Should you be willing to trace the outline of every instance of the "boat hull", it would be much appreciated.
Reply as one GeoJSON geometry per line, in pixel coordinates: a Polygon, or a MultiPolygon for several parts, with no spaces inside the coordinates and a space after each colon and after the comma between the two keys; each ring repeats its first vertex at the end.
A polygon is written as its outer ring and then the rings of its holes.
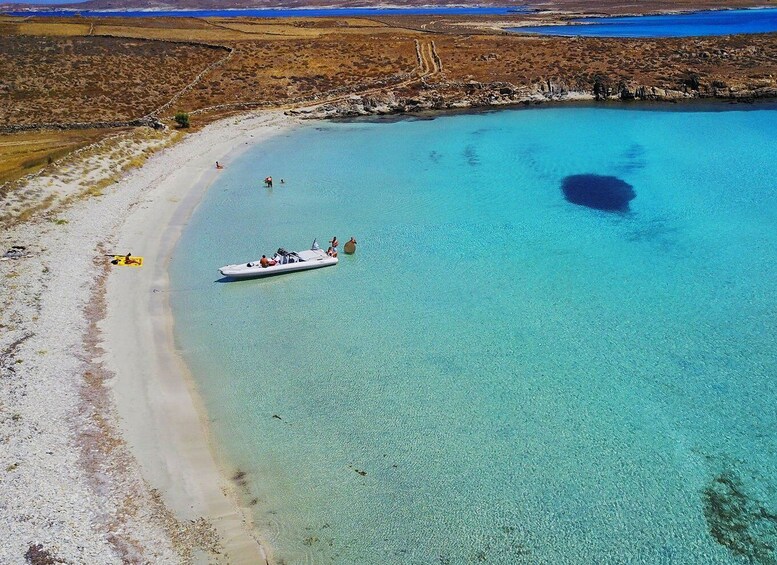
{"type": "Polygon", "coordinates": [[[228,265],[220,268],[219,271],[223,276],[233,279],[250,279],[319,268],[335,265],[339,262],[336,257],[331,257],[322,252],[321,254],[308,260],[293,263],[281,264],[265,267],[261,267],[258,260],[247,263],[228,265]]]}

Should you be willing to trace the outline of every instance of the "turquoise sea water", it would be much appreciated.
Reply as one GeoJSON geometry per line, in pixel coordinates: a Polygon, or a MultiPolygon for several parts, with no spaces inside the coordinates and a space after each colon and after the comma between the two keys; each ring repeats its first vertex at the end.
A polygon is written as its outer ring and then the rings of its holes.
{"type": "Polygon", "coordinates": [[[573,21],[578,25],[552,25],[514,28],[509,31],[545,35],[601,37],[678,37],[765,33],[777,31],[777,9],[773,8],[760,9],[718,10],[693,12],[689,13],[597,18],[580,18],[573,21]]]}
{"type": "Polygon", "coordinates": [[[777,543],[777,229],[777,110],[709,112],[547,108],[385,123],[313,123],[254,148],[225,168],[185,230],[170,268],[177,341],[197,380],[225,458],[246,474],[246,500],[253,500],[257,525],[279,563],[417,564],[458,563],[771,563],[777,543]],[[284,248],[303,249],[317,236],[323,246],[333,235],[358,238],[358,252],[330,268],[255,281],[220,283],[217,267],[284,248]],[[581,174],[613,175],[634,187],[629,212],[604,212],[566,202],[561,187],[564,177],[581,174]],[[274,189],[259,188],[267,174],[277,179],[274,189]]]}

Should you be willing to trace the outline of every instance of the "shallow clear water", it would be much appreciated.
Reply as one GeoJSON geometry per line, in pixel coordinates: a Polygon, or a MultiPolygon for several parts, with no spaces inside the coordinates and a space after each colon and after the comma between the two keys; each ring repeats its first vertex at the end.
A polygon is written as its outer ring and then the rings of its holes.
{"type": "Polygon", "coordinates": [[[777,32],[777,8],[757,9],[705,11],[691,13],[578,19],[573,21],[583,25],[565,26],[555,25],[514,28],[510,31],[547,35],[602,37],[679,37],[777,32]]]}
{"type": "Polygon", "coordinates": [[[255,499],[255,517],[276,558],[288,563],[736,563],[763,560],[777,540],[777,228],[777,111],[673,112],[567,108],[548,108],[386,123],[315,123],[252,149],[225,169],[188,225],[170,268],[178,344],[194,372],[225,457],[247,474],[246,500],[255,499]],[[261,280],[220,283],[217,267],[283,248],[304,249],[316,236],[323,245],[333,236],[358,238],[358,251],[335,267],[261,280]],[[566,202],[560,186],[566,175],[613,175],[634,188],[628,212],[605,212],[566,202]],[[710,528],[729,537],[740,557],[713,539],[710,528]],[[266,175],[276,178],[274,189],[259,188],[266,175]]]}

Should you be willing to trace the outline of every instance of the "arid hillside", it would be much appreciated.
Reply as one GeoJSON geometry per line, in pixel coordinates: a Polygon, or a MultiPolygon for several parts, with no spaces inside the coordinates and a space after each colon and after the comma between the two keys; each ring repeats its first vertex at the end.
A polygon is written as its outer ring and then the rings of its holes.
{"type": "MultiPolygon", "coordinates": [[[[701,38],[653,39],[544,38],[511,34],[502,29],[538,19],[558,20],[559,14],[513,14],[500,17],[414,17],[283,19],[215,18],[0,18],[0,134],[0,146],[14,149],[0,152],[0,170],[6,179],[32,171],[113,128],[136,126],[146,117],[168,121],[177,110],[189,112],[195,127],[226,113],[252,108],[350,104],[356,94],[384,112],[536,101],[568,93],[581,96],[663,99],[687,97],[749,98],[774,96],[777,91],[777,34],[701,38]],[[51,125],[66,129],[78,128],[83,134],[54,135],[51,125]],[[26,138],[13,138],[24,130],[26,138]]],[[[563,0],[553,5],[562,6],[573,0],[563,0]]]]}
{"type": "MultiPolygon", "coordinates": [[[[482,0],[477,5],[528,7],[534,9],[614,14],[623,13],[640,13],[660,11],[762,6],[770,4],[769,0],[572,0],[527,0],[518,2],[503,0],[482,0]]],[[[220,9],[243,8],[276,8],[280,3],[274,0],[86,0],[88,1],[64,6],[76,9],[100,10],[109,9],[220,9]]],[[[461,2],[454,0],[392,0],[391,5],[407,7],[426,6],[460,6],[461,2]]],[[[304,8],[321,6],[322,3],[309,0],[285,0],[282,4],[284,8],[304,8]]],[[[366,3],[361,0],[335,0],[324,4],[333,7],[364,7],[366,3]]]]}
{"type": "Polygon", "coordinates": [[[773,34],[747,36],[731,36],[719,38],[623,39],[601,38],[518,38],[502,36],[484,37],[474,44],[461,37],[448,36],[436,40],[437,50],[445,66],[446,73],[452,77],[487,83],[504,81],[520,87],[551,81],[579,91],[590,90],[598,77],[611,85],[634,83],[670,89],[694,88],[698,89],[749,88],[774,84],[777,55],[777,37],[773,34]]]}
{"type": "Polygon", "coordinates": [[[0,38],[0,113],[0,124],[56,123],[130,120],[151,112],[169,100],[191,80],[192,73],[196,74],[229,53],[228,49],[204,46],[110,37],[53,37],[3,34],[0,38]]]}

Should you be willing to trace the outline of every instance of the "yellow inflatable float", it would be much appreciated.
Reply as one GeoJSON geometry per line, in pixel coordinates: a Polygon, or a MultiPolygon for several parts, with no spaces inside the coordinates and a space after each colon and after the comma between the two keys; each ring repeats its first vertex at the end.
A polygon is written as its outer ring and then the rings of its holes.
{"type": "Polygon", "coordinates": [[[119,266],[140,267],[143,263],[143,257],[135,256],[128,254],[126,256],[114,255],[111,261],[112,264],[119,266]]]}

